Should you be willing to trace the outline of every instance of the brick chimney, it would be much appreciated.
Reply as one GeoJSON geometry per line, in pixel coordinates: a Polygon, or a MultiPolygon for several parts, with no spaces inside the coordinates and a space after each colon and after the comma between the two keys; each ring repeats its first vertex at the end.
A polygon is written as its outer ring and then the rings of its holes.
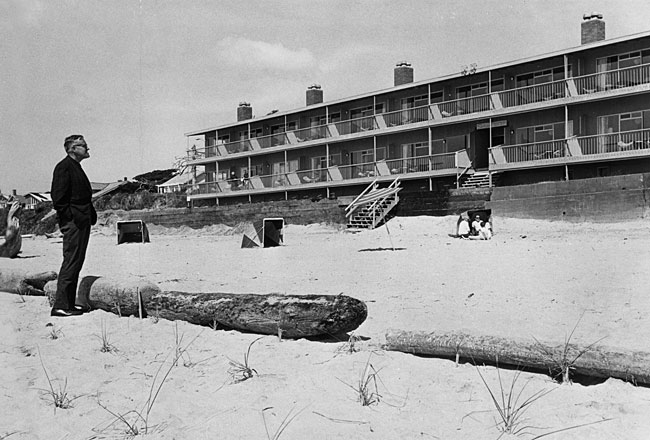
{"type": "Polygon", "coordinates": [[[252,108],[250,104],[251,103],[244,102],[240,102],[238,107],[237,110],[237,121],[241,121],[245,120],[252,119],[253,115],[252,114],[252,108]]]}
{"type": "Polygon", "coordinates": [[[404,61],[396,64],[394,71],[394,85],[397,86],[404,84],[411,83],[413,82],[413,69],[410,63],[404,61]]]}
{"type": "Polygon", "coordinates": [[[307,88],[306,95],[306,105],[308,106],[323,103],[323,91],[320,85],[316,84],[313,84],[307,88]]]}
{"type": "Polygon", "coordinates": [[[583,21],[581,25],[581,44],[587,44],[599,41],[605,40],[605,23],[603,20],[603,15],[595,12],[593,13],[583,15],[583,21]]]}

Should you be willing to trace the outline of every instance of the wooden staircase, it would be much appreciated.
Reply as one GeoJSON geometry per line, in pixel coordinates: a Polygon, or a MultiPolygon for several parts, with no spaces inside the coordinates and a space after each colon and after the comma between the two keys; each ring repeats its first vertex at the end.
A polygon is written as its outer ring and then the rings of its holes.
{"type": "MultiPolygon", "coordinates": [[[[460,188],[490,188],[490,176],[488,171],[477,171],[472,174],[467,176],[463,181],[460,186],[460,188]]],[[[498,174],[492,174],[492,186],[494,186],[498,177],[498,174]]]]}
{"type": "Polygon", "coordinates": [[[388,187],[380,189],[375,179],[351,204],[346,207],[346,217],[348,220],[347,226],[350,228],[356,228],[373,229],[382,224],[385,220],[388,213],[398,204],[399,200],[398,194],[401,189],[399,179],[395,179],[388,187]]]}

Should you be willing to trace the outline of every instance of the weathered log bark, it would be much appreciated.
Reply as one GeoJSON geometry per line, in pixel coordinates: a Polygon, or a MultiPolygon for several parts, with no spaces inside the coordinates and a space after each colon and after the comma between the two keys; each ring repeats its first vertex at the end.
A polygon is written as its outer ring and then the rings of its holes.
{"type": "Polygon", "coordinates": [[[152,295],[146,304],[148,313],[158,313],[160,317],[173,320],[178,319],[201,325],[209,325],[220,324],[229,328],[263,334],[279,334],[283,337],[292,338],[339,334],[356,329],[367,318],[367,307],[364,302],[344,295],[308,295],[205,293],[160,292],[152,295]]]}
{"type": "MultiPolygon", "coordinates": [[[[185,321],[204,326],[220,325],[228,328],[263,334],[279,334],[283,337],[292,338],[339,334],[356,329],[367,318],[367,307],[362,301],[343,295],[308,295],[205,293],[163,292],[155,285],[143,279],[117,279],[88,276],[82,279],[78,287],[77,304],[84,305],[126,316],[133,315],[139,316],[141,306],[143,316],[157,316],[165,319],[185,321]],[[139,305],[138,292],[142,300],[139,305]]],[[[52,305],[56,289],[56,281],[48,283],[45,288],[52,305]]]]}
{"type": "Polygon", "coordinates": [[[387,330],[385,349],[423,355],[468,359],[475,363],[485,362],[548,371],[552,374],[562,374],[568,365],[575,374],[599,378],[617,378],[637,384],[650,385],[650,352],[622,351],[614,348],[597,345],[591,346],[582,346],[571,344],[548,345],[534,340],[530,341],[513,338],[504,338],[486,335],[461,333],[427,332],[414,332],[398,330],[387,330]]]}
{"type": "MultiPolygon", "coordinates": [[[[86,276],[80,280],[77,293],[76,305],[90,305],[91,308],[104,310],[121,316],[140,315],[139,294],[142,299],[142,316],[146,317],[146,306],[153,294],[161,292],[158,286],[144,279],[131,279],[109,278],[94,276],[86,276]]],[[[57,285],[56,281],[51,281],[44,287],[51,305],[54,303],[57,285]]]]}
{"type": "Polygon", "coordinates": [[[57,273],[53,271],[41,272],[33,272],[16,269],[0,268],[0,291],[24,295],[30,295],[41,296],[45,295],[44,287],[48,282],[57,278],[57,273]]]}

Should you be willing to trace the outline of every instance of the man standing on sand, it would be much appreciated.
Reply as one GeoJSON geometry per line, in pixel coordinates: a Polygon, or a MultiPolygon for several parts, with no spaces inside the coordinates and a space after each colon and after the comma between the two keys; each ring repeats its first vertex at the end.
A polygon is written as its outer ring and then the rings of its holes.
{"type": "Polygon", "coordinates": [[[89,240],[91,226],[97,222],[97,215],[92,203],[92,190],[90,182],[80,164],[82,160],[90,157],[88,146],[82,135],[71,135],[65,139],[64,146],[67,156],[57,164],[54,170],[51,191],[51,196],[60,229],[63,235],[63,262],[58,276],[56,296],[50,315],[62,317],[80,315],[90,309],[75,304],[79,274],[83,265],[89,240]]]}

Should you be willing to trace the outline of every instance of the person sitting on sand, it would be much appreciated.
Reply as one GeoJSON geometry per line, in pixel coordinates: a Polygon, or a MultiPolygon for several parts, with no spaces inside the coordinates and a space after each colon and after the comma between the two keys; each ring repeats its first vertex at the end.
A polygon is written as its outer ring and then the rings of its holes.
{"type": "Polygon", "coordinates": [[[22,238],[20,232],[20,223],[16,215],[20,208],[19,202],[13,201],[7,215],[7,226],[4,241],[0,240],[0,257],[9,258],[15,258],[20,253],[22,242],[22,238]]]}
{"type": "Polygon", "coordinates": [[[492,230],[491,225],[489,221],[483,221],[485,222],[481,222],[481,229],[479,233],[479,235],[483,237],[483,239],[488,240],[492,239],[492,230]]]}
{"type": "Polygon", "coordinates": [[[468,238],[475,240],[490,240],[492,237],[492,231],[490,223],[486,221],[480,221],[478,227],[478,231],[477,235],[473,235],[468,238]]]}
{"type": "Polygon", "coordinates": [[[469,219],[467,218],[461,218],[457,226],[457,236],[461,238],[466,239],[470,236],[470,230],[469,219]]]}
{"type": "Polygon", "coordinates": [[[474,220],[471,225],[471,234],[472,236],[476,236],[480,235],[481,227],[481,218],[479,214],[476,214],[474,220]]]}

